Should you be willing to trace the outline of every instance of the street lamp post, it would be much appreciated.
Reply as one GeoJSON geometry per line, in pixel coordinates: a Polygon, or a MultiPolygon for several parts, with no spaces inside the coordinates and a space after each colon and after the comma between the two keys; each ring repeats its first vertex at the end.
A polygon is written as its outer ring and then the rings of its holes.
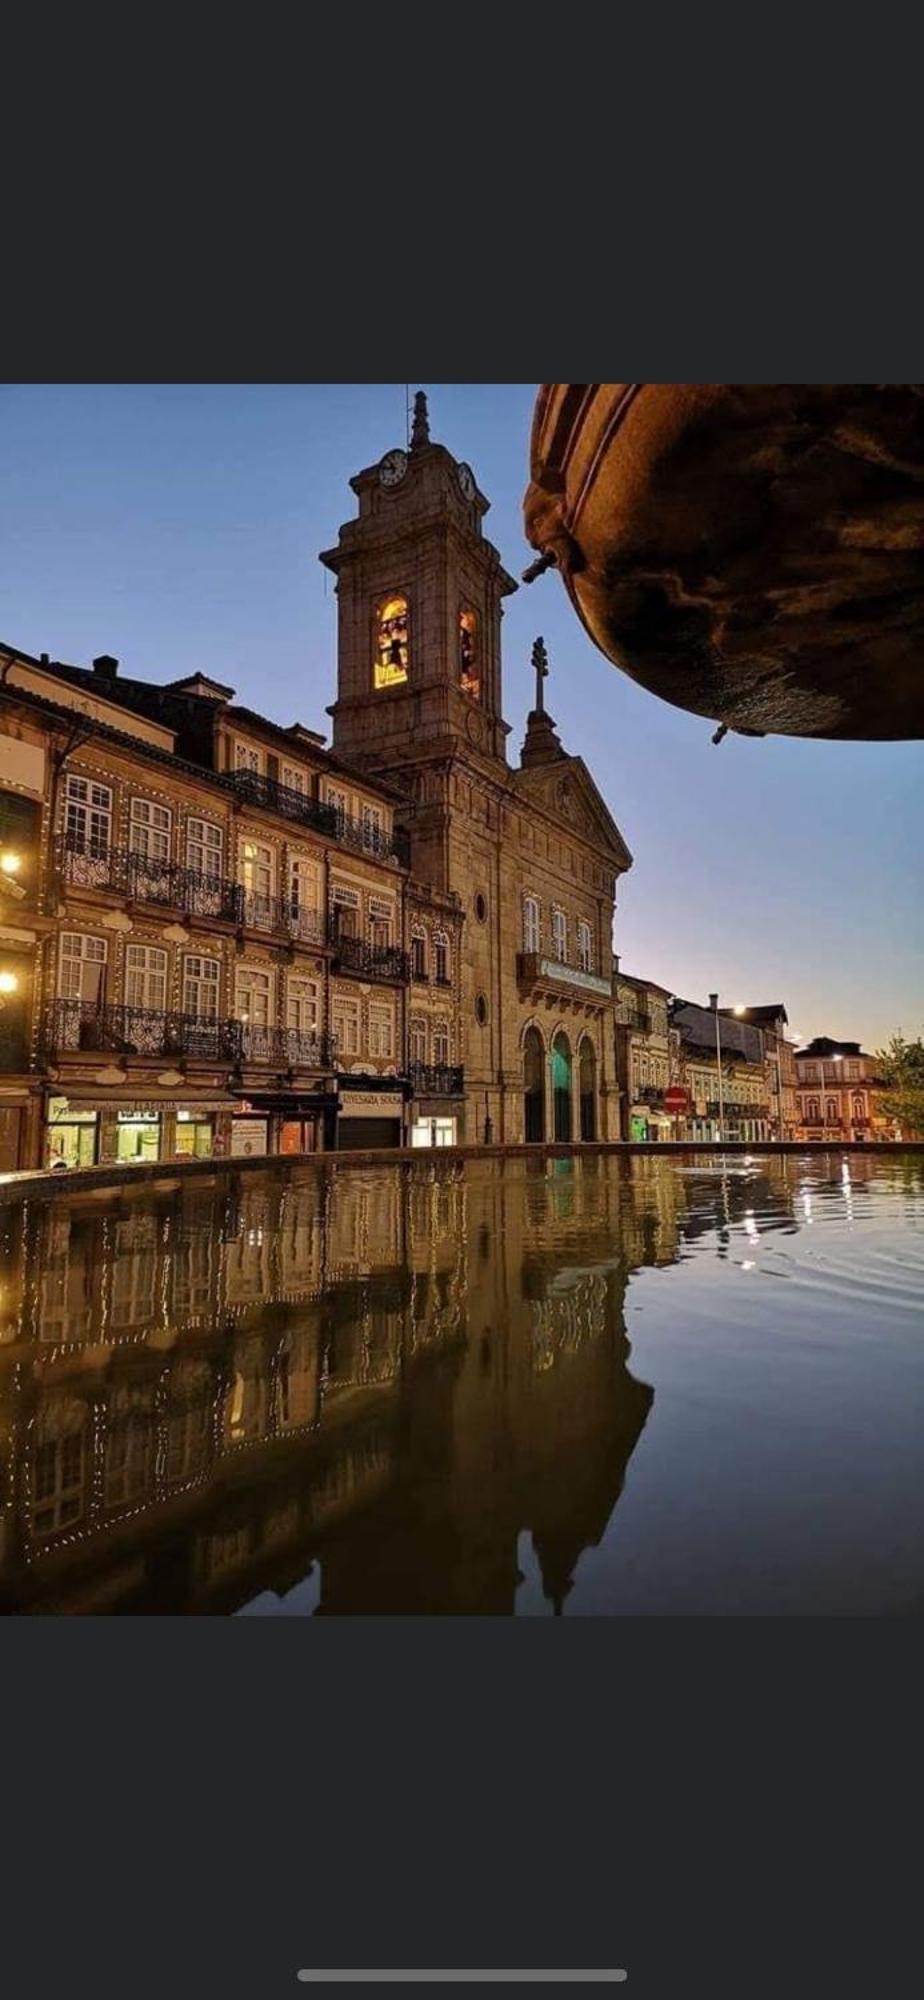
{"type": "Polygon", "coordinates": [[[709,997],[710,1003],[715,1019],[716,1043],[718,1096],[719,1114],[719,1142],[724,1144],[725,1137],[724,1122],[724,1101],[722,1077],[722,1063],[720,1029],[720,1018],[718,1008],[718,993],[711,993],[709,997]]]}

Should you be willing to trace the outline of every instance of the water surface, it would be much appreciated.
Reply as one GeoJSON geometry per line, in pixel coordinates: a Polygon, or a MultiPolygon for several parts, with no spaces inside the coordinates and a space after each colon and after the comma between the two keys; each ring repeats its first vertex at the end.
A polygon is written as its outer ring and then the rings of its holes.
{"type": "Polygon", "coordinates": [[[921,1523],[924,1476],[924,1162],[920,1156],[817,1153],[783,1158],[618,1156],[555,1160],[412,1161],[366,1168],[291,1164],[81,1193],[73,1189],[0,1207],[0,1605],[9,1612],[231,1612],[249,1616],[343,1614],[904,1613],[924,1606],[921,1523]]]}

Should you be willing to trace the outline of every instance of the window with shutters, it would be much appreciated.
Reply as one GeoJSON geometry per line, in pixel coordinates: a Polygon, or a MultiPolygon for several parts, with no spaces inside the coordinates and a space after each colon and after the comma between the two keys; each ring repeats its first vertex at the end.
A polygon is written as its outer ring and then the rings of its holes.
{"type": "Polygon", "coordinates": [[[161,863],[169,860],[172,817],[170,810],[149,800],[133,797],[130,803],[129,847],[131,852],[155,863],[161,863]]]}
{"type": "Polygon", "coordinates": [[[166,1006],[167,952],[159,948],[130,943],[126,948],[125,963],[125,998],[127,1006],[161,1013],[166,1006]]]}
{"type": "Polygon", "coordinates": [[[319,989],[316,981],[306,978],[293,976],[287,981],[286,1002],[286,1025],[289,1030],[301,1032],[315,1032],[318,1026],[319,989]]]}
{"type": "Polygon", "coordinates": [[[219,961],[205,956],[189,954],[184,957],[183,968],[183,1013],[202,1019],[216,1019],[219,1011],[220,971],[219,961]]]}
{"type": "Polygon", "coordinates": [[[414,927],[411,936],[411,968],[412,978],[421,981],[427,980],[427,952],[426,933],[421,927],[414,927]]]}
{"type": "Polygon", "coordinates": [[[385,845],[384,830],[384,816],[380,806],[363,803],[361,819],[363,846],[373,852],[380,852],[385,845]]]}
{"type": "Polygon", "coordinates": [[[68,844],[78,851],[101,857],[107,855],[111,843],[112,793],[109,788],[85,777],[70,775],[66,779],[65,798],[65,831],[68,844]]]}
{"type": "Polygon", "coordinates": [[[270,973],[257,968],[241,967],[236,973],[235,992],[237,1017],[247,1026],[266,1028],[270,1023],[272,1007],[272,978],[270,973]]]}
{"type": "Polygon", "coordinates": [[[186,867],[204,877],[216,879],[221,878],[223,857],[223,831],[220,827],[200,818],[194,817],[187,820],[186,833],[186,867]]]}
{"type": "Polygon", "coordinates": [[[341,1060],[357,1055],[359,1051],[359,1040],[360,1014],[358,1001],[335,995],[332,1008],[333,1028],[341,1060]]]}
{"type": "Polygon", "coordinates": [[[523,951],[529,954],[538,954],[540,947],[540,908],[538,899],[533,896],[525,896],[523,903],[523,951]]]}
{"type": "Polygon", "coordinates": [[[369,1008],[369,1054],[382,1059],[390,1058],[393,1054],[394,1031],[392,1010],[388,1006],[372,1002],[369,1008]]]}
{"type": "Polygon", "coordinates": [[[61,998],[95,1002],[102,1001],[107,957],[107,946],[104,940],[84,934],[62,933],[60,943],[59,978],[59,994],[61,998]]]}

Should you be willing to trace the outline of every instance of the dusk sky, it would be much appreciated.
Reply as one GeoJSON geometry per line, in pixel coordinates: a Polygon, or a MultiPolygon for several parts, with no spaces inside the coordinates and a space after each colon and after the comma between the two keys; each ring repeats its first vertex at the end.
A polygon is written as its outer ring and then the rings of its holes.
{"type": "MultiPolygon", "coordinates": [[[[356,509],[348,477],[405,440],[405,385],[339,385],[6,387],[0,391],[0,636],[7,644],[81,665],[112,652],[125,672],[155,681],[199,670],[234,686],[240,699],[281,722],[330,729],[325,709],[336,693],[334,581],[316,560],[356,509]]],[[[587,639],[554,572],[508,599],[503,625],[505,719],[512,725],[508,754],[517,759],[534,684],[528,661],[534,637],[543,633],[552,663],[545,698],[565,747],[585,758],[635,858],[620,887],[614,942],[624,968],[699,1002],[718,989],[722,1004],[783,1001],[801,1038],[827,1033],[877,1047],[896,1029],[924,1033],[924,935],[921,856],[924,825],[924,743],[842,744],[778,738],[710,740],[713,725],[661,703],[617,671],[587,639]]],[[[483,527],[516,578],[530,559],[521,517],[535,385],[428,385],[432,436],[470,464],[492,505],[483,527]]]]}

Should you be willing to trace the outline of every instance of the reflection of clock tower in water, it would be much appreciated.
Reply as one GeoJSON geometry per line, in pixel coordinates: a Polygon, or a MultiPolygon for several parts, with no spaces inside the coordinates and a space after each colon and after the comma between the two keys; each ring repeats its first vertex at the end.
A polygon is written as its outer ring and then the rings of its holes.
{"type": "Polygon", "coordinates": [[[320,558],[338,578],[338,696],[332,708],[334,751],[397,782],[416,802],[410,822],[413,878],[459,894],[465,913],[462,995],[467,1088],[483,1093],[471,1106],[467,1134],[480,1137],[486,1087],[492,1114],[500,1053],[498,1034],[498,859],[500,817],[494,792],[507,773],[501,704],[500,601],[517,587],[480,526],[488,508],[470,469],[429,437],[426,398],[417,394],[410,451],[392,450],[349,482],[359,498],[359,518],[342,526],[338,546],[320,558]]]}
{"type": "Polygon", "coordinates": [[[393,450],[350,482],[359,499],[359,517],[341,528],[338,546],[320,558],[336,575],[339,604],[338,695],[332,709],[334,751],[402,787],[414,803],[408,817],[413,882],[459,895],[463,909],[460,1046],[452,1056],[465,1064],[466,1140],[482,1140],[487,1117],[496,1140],[613,1136],[611,982],[613,901],[616,877],[632,860],[581,758],[568,757],[543,706],[544,651],[540,640],[534,650],[538,689],[518,768],[506,762],[507,725],[501,717],[501,600],[516,588],[481,528],[488,507],[469,468],[430,440],[425,397],[418,393],[409,451],[393,450]],[[546,960],[562,963],[548,976],[546,960]]]}

